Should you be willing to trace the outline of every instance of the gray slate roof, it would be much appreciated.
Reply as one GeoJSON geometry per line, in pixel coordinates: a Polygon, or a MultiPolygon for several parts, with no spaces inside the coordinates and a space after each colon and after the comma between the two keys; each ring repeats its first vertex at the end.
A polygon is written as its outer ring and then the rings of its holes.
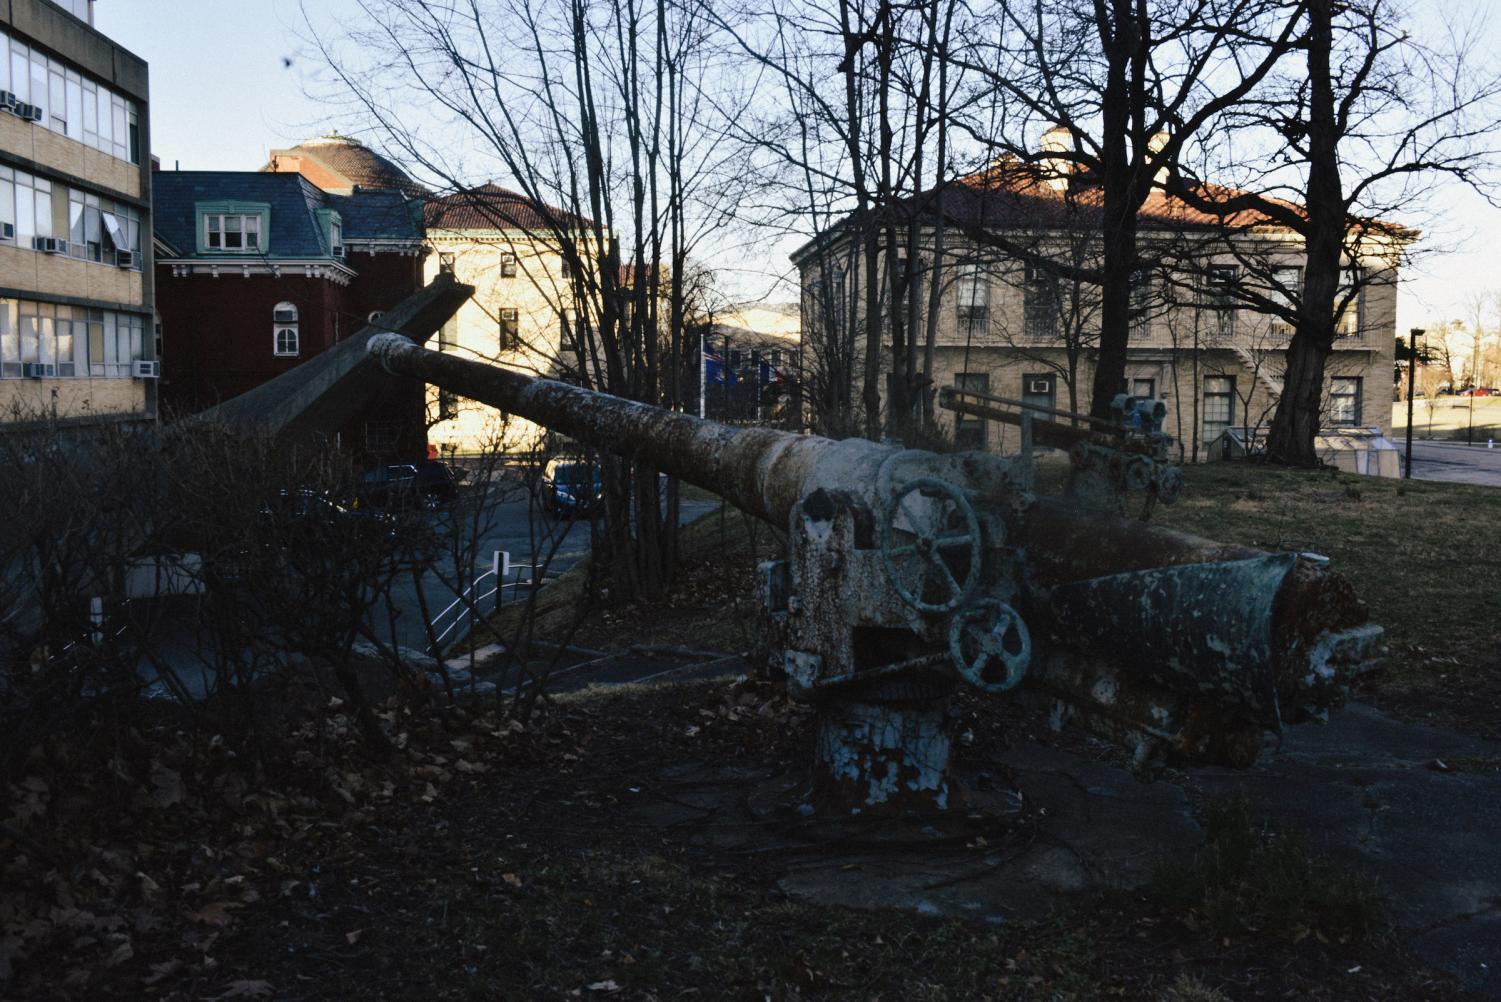
{"type": "Polygon", "coordinates": [[[264,257],[290,259],[327,258],[331,256],[315,212],[326,207],[340,213],[345,241],[369,240],[421,240],[418,210],[398,191],[359,191],[347,197],[325,194],[299,174],[227,171],[163,171],[153,174],[153,210],[155,235],[185,256],[244,260],[244,253],[196,254],[197,203],[203,202],[236,201],[263,203],[271,205],[269,234],[262,234],[262,252],[264,257]]]}

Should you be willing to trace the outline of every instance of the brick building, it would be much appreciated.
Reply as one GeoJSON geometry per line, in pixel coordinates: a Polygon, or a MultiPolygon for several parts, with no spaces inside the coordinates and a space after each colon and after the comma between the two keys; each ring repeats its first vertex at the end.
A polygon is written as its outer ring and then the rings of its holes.
{"type": "MultiPolygon", "coordinates": [[[[368,190],[353,184],[346,196],[323,191],[298,172],[163,171],[155,175],[158,306],[163,342],[162,400],[165,411],[183,413],[201,410],[251,389],[313,357],[399,303],[420,287],[423,249],[420,208],[399,190],[368,190]]],[[[420,457],[425,452],[421,387],[410,387],[395,397],[376,400],[341,436],[345,445],[372,461],[420,457]]]]}

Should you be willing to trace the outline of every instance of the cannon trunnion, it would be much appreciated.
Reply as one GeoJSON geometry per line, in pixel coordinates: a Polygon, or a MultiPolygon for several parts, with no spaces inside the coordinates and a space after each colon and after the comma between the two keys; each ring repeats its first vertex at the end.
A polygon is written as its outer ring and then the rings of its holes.
{"type": "Polygon", "coordinates": [[[388,370],[420,378],[702,486],[790,533],[787,556],[759,567],[761,595],[791,696],[815,705],[817,724],[811,792],[814,810],[837,813],[886,813],[955,808],[947,717],[950,696],[962,685],[1037,701],[1057,726],[1069,721],[1128,748],[1141,769],[1168,758],[1246,766],[1255,760],[1265,734],[1297,720],[1320,717],[1345,701],[1351,677],[1372,662],[1382,637],[1347,582],[1318,557],[1220,544],[1123,517],[1128,493],[1146,494],[1148,505],[1173,501],[1182,477],[1168,461],[1160,403],[1120,399],[1118,427],[1079,429],[1008,409],[1001,398],[945,395],[945,405],[1021,424],[1021,455],[941,454],[855,439],[838,441],[765,429],[740,429],[423,349],[397,334],[373,338],[369,348],[388,370]],[[1067,495],[1041,498],[1034,491],[1031,444],[1036,437],[1068,449],[1074,473],[1067,495]]]}

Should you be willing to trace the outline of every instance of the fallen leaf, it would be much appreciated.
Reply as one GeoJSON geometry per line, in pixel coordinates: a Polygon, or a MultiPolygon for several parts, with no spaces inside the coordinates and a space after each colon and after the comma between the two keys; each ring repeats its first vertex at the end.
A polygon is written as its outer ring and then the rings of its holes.
{"type": "Polygon", "coordinates": [[[230,983],[226,991],[220,995],[215,997],[214,1001],[245,998],[262,998],[269,997],[273,992],[273,986],[266,980],[238,980],[230,983]]]}
{"type": "Polygon", "coordinates": [[[358,943],[363,933],[363,929],[355,929],[345,934],[346,941],[351,945],[358,943]]]}
{"type": "Polygon", "coordinates": [[[143,979],[143,984],[147,986],[155,985],[178,971],[183,967],[183,960],[173,958],[167,961],[150,965],[151,974],[143,979]]]}
{"type": "Polygon", "coordinates": [[[205,905],[196,912],[191,913],[189,917],[192,921],[220,928],[227,927],[233,920],[232,910],[242,907],[239,902],[229,901],[220,901],[205,905]]]}
{"type": "Polygon", "coordinates": [[[621,990],[621,986],[613,980],[604,980],[598,982],[592,983],[586,986],[589,991],[612,993],[617,992],[621,990]]]}
{"type": "Polygon", "coordinates": [[[507,884],[513,887],[519,888],[523,885],[521,878],[513,872],[502,873],[502,880],[507,884]]]}
{"type": "Polygon", "coordinates": [[[183,801],[183,787],[180,773],[159,764],[152,770],[151,781],[154,788],[152,795],[157,804],[164,808],[173,806],[183,801]]]}

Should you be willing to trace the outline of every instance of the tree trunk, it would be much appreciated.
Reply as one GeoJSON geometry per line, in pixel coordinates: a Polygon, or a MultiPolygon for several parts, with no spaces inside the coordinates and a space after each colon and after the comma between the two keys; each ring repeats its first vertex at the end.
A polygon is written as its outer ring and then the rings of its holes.
{"type": "Polygon", "coordinates": [[[1130,328],[1130,284],[1136,258],[1137,214],[1141,201],[1132,158],[1140,156],[1140,137],[1133,137],[1133,117],[1139,133],[1139,115],[1133,116],[1134,106],[1139,103],[1139,67],[1144,43],[1131,0],[1113,0],[1110,23],[1100,25],[1108,62],[1101,107],[1102,257],[1101,327],[1090,409],[1092,417],[1110,419],[1112,401],[1124,386],[1130,328]]]}
{"type": "Polygon", "coordinates": [[[1320,465],[1315,446],[1326,361],[1333,350],[1334,306],[1338,291],[1346,216],[1337,152],[1338,133],[1331,67],[1333,0],[1309,0],[1310,24],[1308,51],[1310,94],[1308,130],[1309,164],[1304,292],[1295,332],[1287,350],[1287,365],[1283,392],[1268,433],[1267,460],[1295,466],[1311,467],[1320,465]]]}

